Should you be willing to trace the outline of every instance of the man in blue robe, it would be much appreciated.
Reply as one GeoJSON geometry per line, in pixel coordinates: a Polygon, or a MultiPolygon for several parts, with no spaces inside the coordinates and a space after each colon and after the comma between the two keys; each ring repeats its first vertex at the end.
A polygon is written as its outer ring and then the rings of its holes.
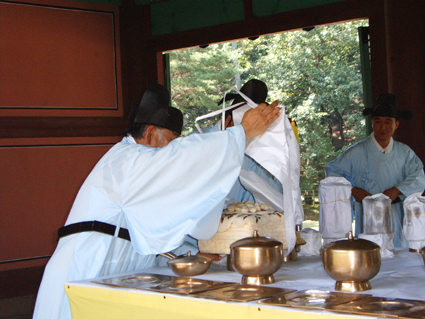
{"type": "Polygon", "coordinates": [[[169,106],[168,93],[162,86],[156,85],[145,92],[134,123],[129,130],[129,134],[107,152],[96,165],[83,184],[78,193],[64,227],[60,229],[58,246],[47,265],[38,294],[33,319],[71,319],[71,311],[65,290],[65,282],[135,271],[154,266],[157,254],[174,250],[184,243],[186,236],[206,240],[213,236],[218,228],[226,196],[234,184],[239,174],[243,160],[246,141],[264,132],[279,116],[278,100],[270,105],[262,104],[246,113],[241,124],[224,131],[208,134],[197,134],[179,139],[184,118],[179,110],[169,106]]]}
{"type": "Polygon", "coordinates": [[[362,200],[367,196],[380,193],[387,195],[392,201],[391,207],[394,236],[393,242],[395,247],[408,247],[407,241],[403,238],[402,229],[404,214],[402,201],[411,194],[425,191],[425,180],[422,162],[410,147],[402,143],[394,141],[392,137],[399,125],[399,117],[408,120],[413,116],[410,112],[397,109],[395,95],[388,93],[383,93],[378,96],[376,108],[368,108],[363,111],[363,115],[371,115],[373,132],[369,137],[349,148],[336,159],[326,165],[326,176],[336,176],[345,177],[352,185],[352,195],[355,200],[355,234],[358,235],[363,232],[363,219],[362,200]]]}

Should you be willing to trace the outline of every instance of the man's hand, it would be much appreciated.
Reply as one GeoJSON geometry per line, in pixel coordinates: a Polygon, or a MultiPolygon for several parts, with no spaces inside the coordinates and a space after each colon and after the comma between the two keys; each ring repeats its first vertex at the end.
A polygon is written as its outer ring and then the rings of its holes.
{"type": "Polygon", "coordinates": [[[244,115],[242,119],[241,123],[244,128],[247,141],[252,138],[265,132],[268,127],[278,118],[280,114],[281,108],[277,107],[279,103],[277,100],[269,105],[262,103],[255,108],[248,110],[244,115]]]}
{"type": "Polygon", "coordinates": [[[370,196],[372,195],[363,189],[358,187],[353,187],[352,190],[352,194],[357,202],[362,203],[362,201],[365,197],[370,196]]]}
{"type": "Polygon", "coordinates": [[[391,187],[393,188],[388,189],[383,192],[384,195],[388,196],[391,200],[393,202],[400,193],[401,195],[401,192],[395,187],[391,187]]]}

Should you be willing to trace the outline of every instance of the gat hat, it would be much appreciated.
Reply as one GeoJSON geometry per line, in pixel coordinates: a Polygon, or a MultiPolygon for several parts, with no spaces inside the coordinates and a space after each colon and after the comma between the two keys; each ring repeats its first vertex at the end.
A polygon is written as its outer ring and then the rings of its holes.
{"type": "MultiPolygon", "coordinates": [[[[254,102],[258,104],[264,103],[267,97],[268,92],[267,85],[262,81],[256,79],[252,79],[247,82],[241,87],[240,91],[248,97],[254,102]]],[[[245,99],[237,93],[230,93],[225,95],[225,101],[233,100],[232,105],[234,105],[241,102],[245,102],[245,99]]],[[[223,103],[223,99],[220,99],[219,105],[223,103]]]]}
{"type": "Polygon", "coordinates": [[[396,95],[389,93],[381,93],[378,97],[376,103],[376,108],[367,108],[362,111],[364,116],[368,115],[375,116],[388,117],[397,118],[395,119],[401,118],[406,120],[410,120],[413,116],[411,112],[406,110],[397,110],[396,95]]]}
{"type": "Polygon", "coordinates": [[[169,92],[165,87],[159,84],[155,84],[148,87],[145,92],[139,105],[138,112],[135,118],[134,122],[144,124],[159,126],[181,134],[183,123],[183,115],[180,110],[169,105],[169,92]]]}

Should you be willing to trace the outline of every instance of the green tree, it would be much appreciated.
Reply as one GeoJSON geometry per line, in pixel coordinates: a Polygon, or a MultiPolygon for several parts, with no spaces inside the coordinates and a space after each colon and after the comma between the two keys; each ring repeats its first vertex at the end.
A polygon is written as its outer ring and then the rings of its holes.
{"type": "Polygon", "coordinates": [[[366,23],[365,21],[355,22],[316,28],[308,32],[304,31],[290,32],[268,37],[268,54],[260,57],[256,65],[263,73],[268,75],[267,82],[271,90],[270,94],[273,99],[279,99],[286,107],[288,116],[296,119],[299,129],[302,169],[301,186],[303,190],[317,184],[324,176],[324,167],[326,163],[333,159],[349,146],[365,137],[364,122],[361,114],[364,107],[362,96],[362,82],[360,70],[360,56],[358,42],[357,27],[366,23]]]}
{"type": "MultiPolygon", "coordinates": [[[[177,107],[183,111],[185,121],[183,134],[185,135],[193,131],[196,117],[211,112],[220,108],[218,103],[225,91],[234,86],[235,81],[235,77],[238,73],[238,69],[235,63],[239,54],[238,50],[232,49],[231,43],[226,43],[208,46],[207,48],[198,48],[175,51],[170,53],[171,95],[173,106],[177,107]]],[[[217,119],[211,119],[203,122],[203,126],[209,126],[216,122],[217,119]]]]}

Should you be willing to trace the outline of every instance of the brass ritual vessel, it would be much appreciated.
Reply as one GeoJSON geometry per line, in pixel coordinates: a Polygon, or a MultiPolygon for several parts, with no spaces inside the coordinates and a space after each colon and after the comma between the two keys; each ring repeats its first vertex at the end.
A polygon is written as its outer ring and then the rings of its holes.
{"type": "Polygon", "coordinates": [[[347,239],[339,240],[331,243],[323,247],[322,259],[324,268],[327,273],[332,279],[336,280],[335,291],[356,292],[368,290],[372,288],[369,280],[376,276],[380,269],[381,263],[380,246],[370,241],[363,239],[354,239],[351,231],[347,239]]]}
{"type": "Polygon", "coordinates": [[[235,271],[243,275],[241,282],[243,284],[259,285],[266,284],[270,284],[275,282],[273,275],[283,264],[283,245],[281,242],[268,237],[259,236],[257,231],[254,231],[254,236],[241,239],[235,242],[230,246],[231,250],[231,255],[230,253],[232,267],[235,271]]]}
{"type": "Polygon", "coordinates": [[[120,287],[132,289],[152,291],[162,293],[169,293],[174,294],[189,295],[210,290],[214,290],[220,288],[227,287],[235,284],[217,281],[204,280],[190,277],[179,277],[156,274],[142,273],[135,274],[125,275],[115,277],[93,280],[92,282],[114,287],[120,287]]]}
{"type": "Polygon", "coordinates": [[[423,258],[424,263],[425,265],[425,247],[424,247],[419,250],[419,251],[423,258]]]}
{"type": "Polygon", "coordinates": [[[200,275],[205,273],[209,268],[212,261],[211,259],[203,256],[192,256],[190,251],[188,251],[187,256],[181,255],[183,256],[177,256],[171,252],[158,254],[169,259],[168,264],[173,272],[177,275],[181,277],[188,277],[200,275]]]}
{"type": "Polygon", "coordinates": [[[301,249],[299,247],[306,244],[306,242],[301,236],[299,232],[301,231],[301,225],[299,224],[297,224],[295,229],[296,241],[294,249],[286,256],[284,256],[284,262],[296,261],[298,259],[297,256],[301,249]]]}

